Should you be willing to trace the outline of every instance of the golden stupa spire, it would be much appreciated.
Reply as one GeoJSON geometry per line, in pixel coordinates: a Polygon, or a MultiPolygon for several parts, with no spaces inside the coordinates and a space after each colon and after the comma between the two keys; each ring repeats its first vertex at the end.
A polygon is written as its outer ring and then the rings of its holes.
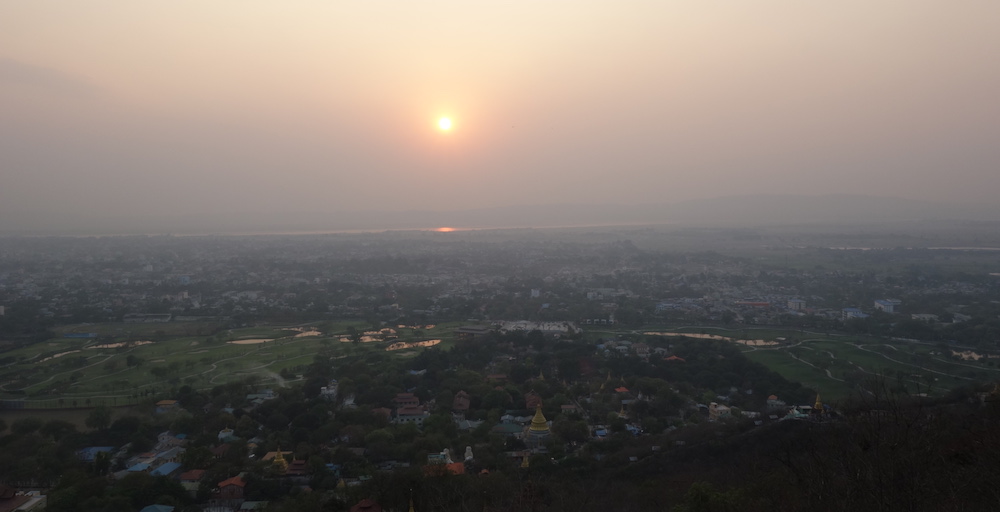
{"type": "Polygon", "coordinates": [[[277,448],[277,453],[272,463],[274,467],[283,473],[287,470],[288,465],[286,460],[284,458],[279,444],[277,448]]]}
{"type": "Polygon", "coordinates": [[[821,401],[819,393],[817,393],[816,400],[815,399],[814,409],[819,412],[823,412],[823,405],[821,401]]]}
{"type": "Polygon", "coordinates": [[[542,412],[541,403],[536,408],[536,412],[531,422],[531,426],[528,428],[532,431],[545,431],[549,430],[547,423],[547,421],[542,412]]]}

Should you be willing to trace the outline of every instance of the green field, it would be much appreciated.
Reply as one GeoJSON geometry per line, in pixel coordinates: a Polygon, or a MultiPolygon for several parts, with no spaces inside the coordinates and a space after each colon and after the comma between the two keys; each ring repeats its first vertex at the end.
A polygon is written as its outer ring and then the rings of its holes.
{"type": "MultiPolygon", "coordinates": [[[[454,344],[452,332],[459,322],[420,328],[395,328],[386,341],[374,334],[359,344],[346,340],[349,332],[363,333],[368,326],[354,321],[324,326],[326,334],[297,337],[312,326],[264,326],[226,330],[206,323],[176,324],[102,324],[63,327],[58,333],[93,332],[101,336],[95,339],[57,338],[3,353],[6,363],[0,369],[0,399],[23,400],[26,407],[50,408],[133,405],[183,385],[206,390],[229,382],[256,379],[262,388],[285,386],[283,374],[292,379],[322,351],[343,357],[385,350],[392,343],[440,339],[437,348],[446,350],[454,344]]],[[[989,360],[963,361],[951,357],[950,351],[934,345],[776,329],[696,327],[649,327],[638,332],[667,332],[697,336],[720,336],[741,340],[761,340],[774,344],[763,346],[740,345],[744,355],[787,378],[819,391],[826,400],[846,399],[873,375],[882,375],[909,391],[939,395],[959,386],[1000,379],[1000,371],[989,360]]],[[[587,330],[583,339],[591,340],[608,335],[636,336],[636,332],[612,327],[587,330]]],[[[390,351],[391,357],[410,358],[426,348],[418,347],[390,351]]]]}
{"type": "Polygon", "coordinates": [[[749,359],[762,364],[791,381],[800,382],[805,386],[818,391],[825,400],[834,400],[849,396],[853,389],[850,384],[829,378],[824,374],[805,364],[790,357],[786,352],[774,350],[757,350],[746,354],[749,359]]]}
{"type": "Polygon", "coordinates": [[[941,395],[959,386],[1000,379],[1000,371],[989,360],[965,361],[952,357],[951,350],[930,344],[887,340],[869,337],[840,336],[791,330],[744,328],[681,327],[661,331],[699,335],[714,335],[737,339],[777,341],[779,345],[754,347],[746,346],[743,351],[748,358],[765,366],[786,378],[817,390],[826,400],[840,400],[853,395],[865,381],[876,375],[885,377],[894,386],[905,388],[908,392],[941,395]]]}
{"type": "MultiPolygon", "coordinates": [[[[393,328],[392,334],[365,336],[365,342],[354,343],[347,338],[351,328],[363,333],[368,325],[345,322],[326,327],[326,334],[296,336],[313,328],[306,326],[268,327],[222,330],[211,336],[188,335],[193,331],[212,332],[205,326],[178,324],[106,324],[66,327],[61,332],[95,332],[101,337],[94,339],[56,338],[2,354],[9,363],[0,370],[0,399],[25,400],[25,407],[84,407],[102,404],[116,406],[136,404],[145,397],[185,385],[206,390],[232,381],[256,378],[263,387],[284,385],[283,370],[298,374],[321,350],[333,352],[338,357],[383,351],[392,343],[437,339],[443,340],[436,346],[447,349],[453,343],[451,332],[457,324],[436,325],[430,328],[393,328]]],[[[418,347],[390,351],[394,357],[411,357],[426,348],[418,347]]]]}

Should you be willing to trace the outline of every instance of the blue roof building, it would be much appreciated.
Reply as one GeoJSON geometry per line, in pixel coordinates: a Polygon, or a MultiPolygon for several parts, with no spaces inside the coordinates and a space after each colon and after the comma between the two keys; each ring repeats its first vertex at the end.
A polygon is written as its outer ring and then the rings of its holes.
{"type": "Polygon", "coordinates": [[[108,453],[112,452],[117,448],[109,446],[95,446],[89,447],[77,451],[77,455],[83,462],[93,462],[96,458],[98,453],[108,453]]]}
{"type": "Polygon", "coordinates": [[[180,463],[172,462],[168,462],[158,467],[151,472],[151,475],[156,476],[171,476],[175,473],[180,469],[181,465],[180,463]]]}
{"type": "Polygon", "coordinates": [[[857,308],[842,308],[842,319],[845,320],[853,318],[857,318],[862,319],[870,317],[857,308]]]}

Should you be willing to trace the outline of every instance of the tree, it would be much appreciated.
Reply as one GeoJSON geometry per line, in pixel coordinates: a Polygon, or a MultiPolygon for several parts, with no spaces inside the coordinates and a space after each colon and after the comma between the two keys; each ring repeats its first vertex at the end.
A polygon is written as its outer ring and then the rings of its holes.
{"type": "Polygon", "coordinates": [[[181,457],[182,464],[186,468],[205,468],[211,463],[213,456],[211,451],[207,448],[203,446],[193,446],[186,450],[181,457]]]}
{"type": "Polygon", "coordinates": [[[349,339],[354,343],[360,343],[362,338],[362,334],[358,331],[356,327],[350,325],[347,330],[349,339]]]}
{"type": "Polygon", "coordinates": [[[715,489],[711,484],[702,482],[692,484],[685,496],[683,503],[673,508],[673,512],[735,512],[741,508],[745,501],[738,491],[721,492],[715,489]]]}
{"type": "Polygon", "coordinates": [[[107,452],[101,451],[95,455],[93,466],[94,474],[103,475],[107,474],[111,467],[111,456],[107,452]]]}
{"type": "Polygon", "coordinates": [[[42,420],[34,417],[30,417],[28,418],[20,419],[13,422],[10,427],[11,430],[14,434],[23,436],[34,432],[40,428],[43,424],[42,420]]]}
{"type": "Polygon", "coordinates": [[[40,428],[39,432],[50,437],[57,442],[68,435],[76,433],[76,427],[71,423],[61,420],[50,420],[40,428]]]}
{"type": "Polygon", "coordinates": [[[108,428],[111,422],[111,410],[107,407],[102,405],[95,408],[90,412],[85,420],[86,426],[98,430],[104,430],[108,428]]]}

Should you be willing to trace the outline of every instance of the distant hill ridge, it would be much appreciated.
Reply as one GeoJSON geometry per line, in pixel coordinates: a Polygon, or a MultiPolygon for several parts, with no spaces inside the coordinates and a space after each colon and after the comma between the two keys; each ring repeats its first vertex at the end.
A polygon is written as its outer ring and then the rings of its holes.
{"type": "Polygon", "coordinates": [[[462,228],[498,228],[676,224],[693,225],[867,224],[927,222],[1000,222],[1000,207],[993,205],[965,205],[906,199],[855,195],[775,195],[738,196],[638,204],[560,204],[509,206],[464,210],[344,211],[225,212],[205,215],[183,214],[165,216],[135,215],[120,217],[104,217],[83,213],[61,214],[22,212],[3,212],[0,216],[0,235],[186,234],[275,233],[348,231],[376,231],[410,229],[430,229],[446,226],[462,228]]]}

